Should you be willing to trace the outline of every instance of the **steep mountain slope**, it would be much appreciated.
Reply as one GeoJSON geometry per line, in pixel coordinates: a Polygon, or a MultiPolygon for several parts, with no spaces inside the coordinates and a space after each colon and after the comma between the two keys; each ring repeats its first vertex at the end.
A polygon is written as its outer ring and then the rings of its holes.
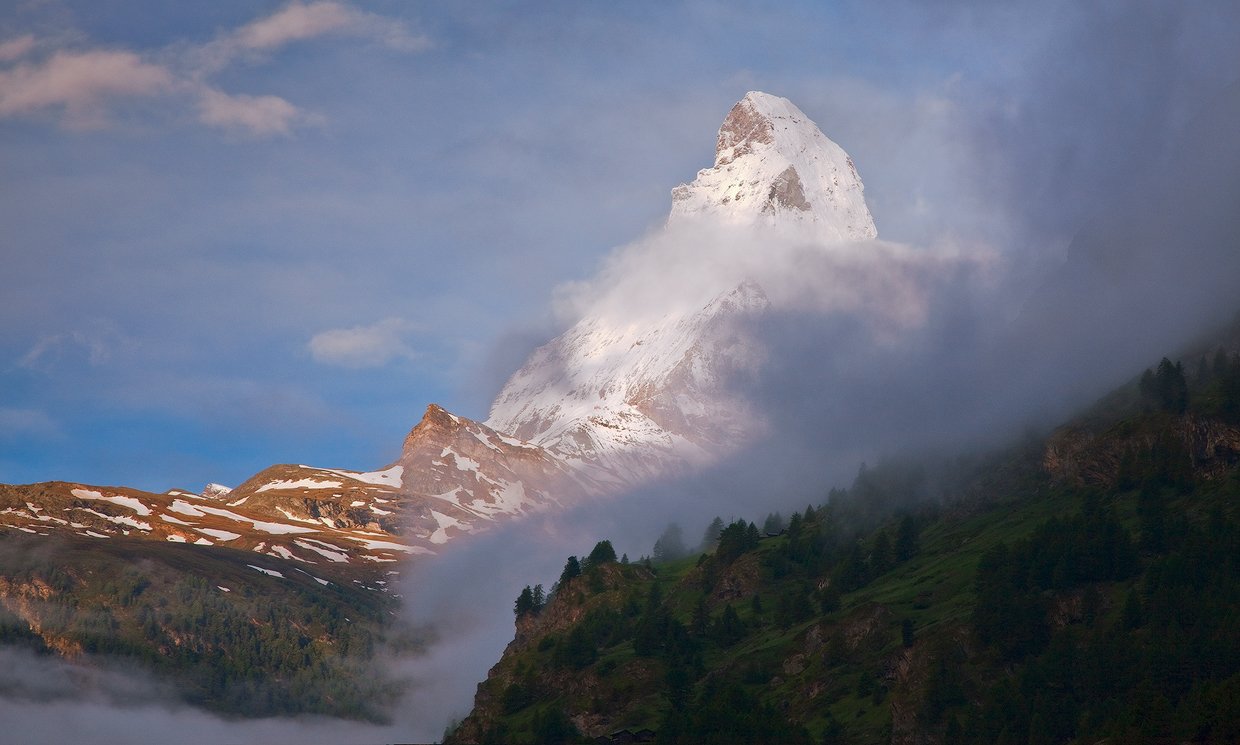
{"type": "MultiPolygon", "coordinates": [[[[446,541],[500,519],[621,490],[665,474],[708,464],[763,432],[766,422],[731,387],[737,377],[753,374],[763,363],[762,345],[745,331],[745,322],[769,309],[770,300],[752,277],[737,276],[665,299],[664,305],[619,311],[591,306],[568,331],[537,350],[500,391],[484,424],[430,406],[406,439],[397,461],[370,472],[289,464],[268,467],[232,490],[212,484],[199,495],[177,490],[161,495],[121,488],[55,483],[0,487],[0,527],[44,534],[62,531],[84,536],[122,536],[240,548],[307,564],[353,566],[366,570],[413,555],[435,553],[446,541]]],[[[751,91],[727,114],[718,135],[715,165],[674,190],[669,222],[693,237],[695,225],[717,230],[754,229],[767,237],[820,243],[873,238],[877,233],[864,201],[862,184],[848,155],[787,99],[751,91]]]]}
{"type": "Polygon", "coordinates": [[[736,328],[735,323],[769,305],[759,286],[745,282],[692,313],[669,312],[648,325],[626,324],[601,315],[585,318],[561,336],[536,351],[528,363],[511,378],[494,402],[488,424],[540,445],[578,470],[614,486],[637,483],[672,469],[708,462],[712,456],[754,434],[755,414],[724,386],[728,377],[756,366],[762,358],[759,346],[736,328]]]}
{"type": "MultiPolygon", "coordinates": [[[[543,447],[601,481],[621,485],[638,483],[652,476],[708,463],[762,432],[767,424],[730,387],[736,376],[757,371],[763,360],[762,345],[743,331],[744,322],[771,306],[765,292],[751,277],[740,276],[694,305],[679,297],[664,302],[665,307],[616,310],[598,302],[572,328],[539,349],[505,385],[492,406],[487,425],[543,447]]],[[[694,183],[673,189],[669,225],[691,232],[696,226],[754,230],[755,240],[796,240],[818,245],[875,238],[877,232],[864,200],[862,184],[849,156],[787,99],[751,91],[728,113],[718,134],[715,167],[700,171],[694,183]]],[[[701,262],[708,265],[710,246],[704,247],[701,262]]]]}
{"type": "Polygon", "coordinates": [[[1190,450],[1197,426],[1233,432],[1240,406],[1240,353],[1187,380],[1187,399],[1172,395],[1181,374],[1171,362],[1121,389],[1041,442],[1029,440],[1000,453],[864,468],[850,489],[833,491],[828,502],[795,514],[778,535],[763,535],[743,520],[728,526],[707,553],[665,563],[625,565],[604,558],[575,576],[566,569],[544,606],[517,605],[516,635],[477,692],[474,708],[448,742],[801,742],[929,745],[983,742],[1236,742],[1240,732],[1240,535],[1240,461],[1190,450]],[[1106,463],[1119,441],[1127,452],[1127,476],[1082,479],[1054,456],[1083,430],[1096,436],[1076,441],[1079,463],[1106,463]]]}

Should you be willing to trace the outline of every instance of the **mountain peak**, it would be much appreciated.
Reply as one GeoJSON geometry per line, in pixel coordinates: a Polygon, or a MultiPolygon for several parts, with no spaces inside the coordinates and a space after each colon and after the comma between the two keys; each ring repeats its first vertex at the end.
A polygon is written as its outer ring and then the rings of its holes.
{"type": "Polygon", "coordinates": [[[693,183],[680,185],[673,190],[669,224],[688,219],[704,219],[734,225],[766,225],[799,238],[822,242],[872,239],[878,234],[864,199],[864,188],[851,158],[788,99],[757,91],[749,91],[728,113],[719,129],[714,167],[700,171],[693,183]]]}

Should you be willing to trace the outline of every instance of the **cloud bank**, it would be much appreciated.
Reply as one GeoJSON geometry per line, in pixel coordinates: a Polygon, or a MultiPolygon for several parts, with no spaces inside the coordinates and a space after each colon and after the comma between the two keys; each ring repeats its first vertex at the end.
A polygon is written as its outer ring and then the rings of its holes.
{"type": "Polygon", "coordinates": [[[403,22],[366,12],[345,3],[326,0],[307,4],[294,0],[272,14],[250,22],[202,45],[174,44],[165,49],[142,52],[126,49],[71,49],[58,47],[58,42],[26,34],[0,42],[0,64],[17,62],[7,68],[0,67],[0,118],[48,116],[68,128],[99,128],[111,124],[110,114],[126,99],[156,100],[172,107],[194,100],[198,121],[206,126],[259,138],[289,134],[293,126],[317,120],[294,104],[277,95],[229,93],[210,83],[208,79],[240,61],[255,63],[289,45],[329,36],[342,36],[371,41],[398,52],[421,52],[432,46],[429,37],[411,32],[403,22]]]}

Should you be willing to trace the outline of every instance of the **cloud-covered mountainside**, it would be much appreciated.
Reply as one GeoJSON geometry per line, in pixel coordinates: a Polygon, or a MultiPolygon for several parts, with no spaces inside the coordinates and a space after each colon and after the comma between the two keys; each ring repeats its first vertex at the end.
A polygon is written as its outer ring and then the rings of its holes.
{"type": "Polygon", "coordinates": [[[486,423],[473,422],[432,405],[407,438],[397,461],[371,472],[297,465],[273,465],[230,491],[212,486],[199,495],[176,489],[165,494],[64,483],[3,487],[3,524],[12,529],[46,534],[65,531],[101,539],[120,536],[251,550],[309,565],[346,565],[373,569],[412,555],[435,553],[448,541],[498,519],[600,497],[710,464],[766,433],[771,423],[738,392],[737,381],[751,379],[763,368],[766,350],[750,329],[753,320],[773,311],[845,311],[870,319],[879,335],[919,323],[925,310],[926,277],[962,264],[960,257],[921,253],[881,242],[864,200],[862,183],[850,158],[789,100],[753,91],[734,106],[719,131],[715,165],[675,189],[667,228],[619,251],[596,279],[565,292],[565,309],[576,321],[562,334],[538,349],[499,392],[486,423]]]}

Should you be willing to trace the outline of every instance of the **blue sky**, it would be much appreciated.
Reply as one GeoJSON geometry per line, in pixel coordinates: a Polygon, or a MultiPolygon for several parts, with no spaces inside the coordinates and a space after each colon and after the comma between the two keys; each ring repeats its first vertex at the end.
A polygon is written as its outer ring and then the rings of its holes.
{"type": "Polygon", "coordinates": [[[1072,3],[779,3],[232,2],[176,3],[19,0],[0,13],[0,261],[0,483],[60,479],[154,489],[236,483],[276,461],[369,469],[387,463],[428,402],[483,419],[490,396],[528,351],[554,331],[550,300],[558,284],[590,276],[608,251],[649,231],[666,215],[670,189],[712,162],[715,130],[731,105],[751,88],[790,97],[856,160],[882,237],[915,245],[960,242],[1050,261],[1079,223],[1083,193],[1118,183],[1132,150],[1161,142],[1238,69],[1235,13],[1218,4],[1118,3],[1081,11],[1072,3]],[[1158,125],[1117,136],[1113,124],[1135,118],[1158,125]]]}

